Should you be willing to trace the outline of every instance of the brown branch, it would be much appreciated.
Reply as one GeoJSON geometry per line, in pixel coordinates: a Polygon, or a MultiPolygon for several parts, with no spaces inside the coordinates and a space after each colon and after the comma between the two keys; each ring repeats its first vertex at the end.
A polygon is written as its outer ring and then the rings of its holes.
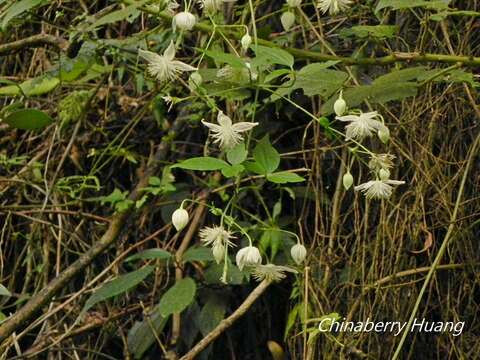
{"type": "Polygon", "coordinates": [[[65,50],[68,46],[68,41],[62,38],[47,34],[38,34],[23,39],[0,45],[0,56],[9,55],[27,47],[29,48],[40,47],[46,45],[50,45],[56,48],[61,50],[65,50]]]}
{"type": "Polygon", "coordinates": [[[218,326],[214,329],[191,349],[187,354],[180,358],[180,360],[192,360],[211,343],[230,327],[234,324],[233,323],[246,313],[256,300],[261,296],[271,283],[271,281],[267,280],[263,280],[249,295],[241,305],[227,318],[221,321],[218,326]]]}

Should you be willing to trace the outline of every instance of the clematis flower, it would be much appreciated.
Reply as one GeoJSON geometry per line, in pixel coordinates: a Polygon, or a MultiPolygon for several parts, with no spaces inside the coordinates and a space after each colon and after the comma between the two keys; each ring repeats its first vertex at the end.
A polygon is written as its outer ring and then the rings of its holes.
{"type": "Polygon", "coordinates": [[[369,181],[354,187],[355,191],[361,191],[365,194],[367,198],[372,199],[385,199],[390,197],[393,190],[392,185],[400,185],[406,183],[403,181],[393,180],[387,179],[385,180],[378,179],[369,181]]]}
{"type": "Polygon", "coordinates": [[[291,256],[297,265],[299,265],[305,260],[307,253],[305,246],[299,243],[298,243],[291,247],[291,256]]]}
{"type": "Polygon", "coordinates": [[[236,256],[236,263],[239,269],[241,270],[246,266],[253,266],[261,264],[262,260],[260,253],[257,247],[252,246],[248,246],[239,250],[236,256]]]}
{"type": "Polygon", "coordinates": [[[272,281],[280,281],[286,277],[286,272],[297,273],[297,271],[289,267],[285,266],[280,266],[272,264],[267,264],[265,265],[258,265],[254,267],[252,275],[257,281],[261,281],[265,279],[272,281]]]}
{"type": "Polygon", "coordinates": [[[223,226],[215,226],[211,227],[205,227],[200,230],[199,235],[200,239],[204,244],[206,246],[210,246],[210,245],[214,246],[220,244],[224,246],[234,246],[234,244],[229,240],[234,238],[233,234],[229,230],[225,230],[223,226]]]}
{"type": "Polygon", "coordinates": [[[350,139],[361,140],[367,136],[372,136],[373,132],[381,128],[385,127],[382,122],[376,119],[380,115],[375,110],[374,112],[362,113],[359,115],[353,115],[337,116],[336,119],[346,122],[351,123],[346,126],[346,140],[350,139]]]}
{"type": "Polygon", "coordinates": [[[334,15],[349,8],[349,4],[350,5],[352,1],[350,0],[319,0],[319,2],[317,6],[322,12],[323,13],[329,12],[331,14],[329,15],[334,15]]]}
{"type": "Polygon", "coordinates": [[[191,13],[187,11],[182,11],[184,12],[180,12],[173,17],[172,23],[173,31],[175,32],[177,28],[183,31],[188,31],[192,30],[196,23],[196,19],[194,15],[191,13]]]}
{"type": "Polygon", "coordinates": [[[218,125],[211,123],[202,120],[202,123],[209,128],[213,132],[212,136],[214,139],[214,143],[218,143],[222,149],[230,149],[232,148],[243,140],[241,133],[251,130],[254,127],[258,125],[258,123],[245,122],[241,122],[233,124],[231,119],[221,111],[220,111],[217,116],[218,125]]]}
{"type": "Polygon", "coordinates": [[[175,60],[175,46],[172,40],[162,56],[153,52],[139,49],[139,56],[148,62],[148,72],[162,82],[171,81],[179,74],[185,71],[196,71],[197,69],[192,66],[177,60],[175,60]]]}

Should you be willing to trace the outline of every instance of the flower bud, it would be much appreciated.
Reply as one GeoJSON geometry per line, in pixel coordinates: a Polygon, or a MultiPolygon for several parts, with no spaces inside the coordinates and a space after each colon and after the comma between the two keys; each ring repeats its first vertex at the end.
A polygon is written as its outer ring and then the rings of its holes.
{"type": "Polygon", "coordinates": [[[390,136],[390,132],[388,128],[386,126],[382,125],[379,129],[378,132],[378,136],[381,141],[385,144],[389,141],[390,136]]]}
{"type": "Polygon", "coordinates": [[[285,31],[289,31],[290,28],[294,25],[295,21],[295,14],[289,11],[283,13],[280,20],[281,20],[281,23],[285,31]]]}
{"type": "Polygon", "coordinates": [[[225,252],[225,246],[221,243],[215,243],[212,248],[212,252],[217,264],[219,264],[224,260],[225,252]]]}
{"type": "Polygon", "coordinates": [[[172,223],[176,229],[177,231],[181,231],[188,223],[189,219],[189,215],[187,211],[181,207],[180,207],[173,212],[172,217],[172,223]]]}
{"type": "Polygon", "coordinates": [[[302,0],[286,0],[288,6],[293,8],[298,7],[301,5],[302,0]]]}
{"type": "Polygon", "coordinates": [[[336,115],[338,116],[342,116],[345,112],[347,108],[347,105],[345,100],[343,99],[342,92],[340,92],[339,98],[335,101],[334,106],[334,110],[336,115]]]}
{"type": "Polygon", "coordinates": [[[298,243],[291,247],[291,256],[297,265],[299,265],[305,260],[307,253],[305,246],[299,243],[298,243]]]}
{"type": "Polygon", "coordinates": [[[347,190],[353,185],[354,179],[351,173],[349,171],[343,175],[343,185],[346,191],[347,190]]]}
{"type": "Polygon", "coordinates": [[[246,266],[253,266],[261,264],[262,260],[259,250],[259,249],[253,246],[248,246],[239,250],[236,256],[236,263],[239,269],[241,270],[246,266]]]}
{"type": "Polygon", "coordinates": [[[193,14],[189,12],[184,11],[176,14],[173,18],[172,22],[173,30],[175,31],[177,27],[181,30],[186,31],[192,30],[196,23],[196,19],[194,15],[193,14]]]}
{"type": "Polygon", "coordinates": [[[199,72],[194,72],[190,75],[189,80],[189,85],[191,89],[195,89],[201,85],[203,81],[203,79],[199,72]]]}
{"type": "Polygon", "coordinates": [[[379,176],[381,180],[388,180],[390,177],[390,171],[387,169],[383,169],[383,168],[379,170],[379,176]]]}
{"type": "Polygon", "coordinates": [[[248,50],[252,42],[252,40],[251,36],[247,33],[241,38],[241,42],[242,48],[244,51],[248,50]]]}

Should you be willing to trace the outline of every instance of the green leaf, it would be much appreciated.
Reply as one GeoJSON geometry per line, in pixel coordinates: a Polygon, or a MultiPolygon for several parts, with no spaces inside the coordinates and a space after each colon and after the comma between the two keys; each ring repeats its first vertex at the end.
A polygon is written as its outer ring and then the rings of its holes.
{"type": "Polygon", "coordinates": [[[238,144],[233,148],[228,151],[227,151],[226,155],[227,159],[230,163],[230,164],[235,165],[242,163],[247,157],[247,149],[246,151],[244,142],[238,144]]]}
{"type": "Polygon", "coordinates": [[[188,277],[181,280],[177,281],[175,285],[168,290],[162,297],[159,304],[160,314],[165,317],[171,314],[175,313],[179,313],[184,310],[187,306],[191,304],[195,296],[196,290],[196,284],[193,279],[188,277]]]}
{"type": "Polygon", "coordinates": [[[14,18],[20,15],[25,12],[30,10],[39,5],[44,1],[42,0],[22,0],[20,1],[14,1],[12,5],[6,9],[6,10],[2,15],[2,20],[0,26],[4,31],[6,29],[10,21],[14,18]]]}
{"type": "Polygon", "coordinates": [[[276,149],[271,145],[268,135],[267,135],[257,144],[253,151],[253,156],[255,160],[261,167],[264,171],[264,174],[268,174],[274,172],[278,168],[280,161],[280,156],[276,149]]]}
{"type": "Polygon", "coordinates": [[[81,312],[80,317],[86,313],[89,309],[98,303],[106,300],[113,297],[126,292],[130,289],[136,286],[141,282],[153,271],[154,267],[152,266],[147,266],[140,269],[120,276],[96,289],[90,297],[86,302],[81,312]]]}
{"type": "Polygon", "coordinates": [[[128,349],[136,360],[141,359],[145,351],[147,351],[156,341],[156,337],[160,334],[167,323],[169,317],[164,317],[160,314],[158,306],[153,313],[145,316],[147,318],[140,322],[136,322],[133,327],[129,330],[127,338],[128,349]]]}
{"type": "Polygon", "coordinates": [[[203,261],[213,261],[214,259],[211,249],[206,247],[191,247],[183,254],[182,259],[184,262],[203,261]]]}
{"type": "Polygon", "coordinates": [[[248,171],[261,175],[265,175],[265,171],[264,169],[259,163],[251,161],[247,161],[243,163],[243,165],[247,171],[248,171]]]}
{"type": "Polygon", "coordinates": [[[226,177],[229,178],[238,176],[241,173],[245,170],[245,167],[240,164],[238,164],[236,165],[228,166],[221,169],[222,174],[226,177]]]}
{"type": "Polygon", "coordinates": [[[299,175],[297,174],[284,171],[285,172],[278,172],[270,174],[267,175],[267,179],[268,181],[280,184],[289,183],[294,183],[301,182],[305,181],[305,179],[299,175]]]}
{"type": "Polygon", "coordinates": [[[425,66],[416,66],[418,67],[407,68],[393,71],[384,75],[377,77],[373,82],[374,85],[380,85],[382,84],[391,86],[393,83],[406,82],[418,79],[421,76],[429,69],[425,66]]]}
{"type": "MultiPolygon", "coordinates": [[[[215,61],[215,62],[223,64],[224,63],[228,64],[235,68],[242,68],[246,67],[244,60],[232,54],[211,50],[205,50],[204,53],[215,61]]],[[[199,49],[197,50],[201,50],[203,49],[199,49]]]]}
{"type": "Polygon", "coordinates": [[[398,27],[394,25],[377,25],[373,26],[364,25],[354,26],[348,29],[344,29],[339,32],[342,37],[355,37],[361,39],[372,38],[380,40],[381,39],[389,39],[394,37],[398,29],[398,27]]]}
{"type": "Polygon", "coordinates": [[[296,80],[293,86],[293,89],[303,89],[305,95],[309,96],[318,95],[324,97],[328,97],[330,96],[339,90],[348,78],[348,74],[341,71],[326,69],[327,66],[331,66],[331,63],[314,63],[304,67],[297,73],[296,80]]]}
{"type": "Polygon", "coordinates": [[[125,262],[130,262],[136,260],[142,259],[143,260],[148,260],[152,259],[165,260],[169,259],[173,256],[169,252],[162,249],[158,249],[157,248],[153,249],[148,249],[141,252],[137,254],[131,256],[126,259],[125,258],[125,262]]]}
{"type": "Polygon", "coordinates": [[[221,169],[230,165],[224,161],[216,158],[208,157],[197,157],[195,158],[190,158],[170,167],[173,168],[180,168],[190,170],[206,171],[217,170],[221,169]]]}
{"type": "Polygon", "coordinates": [[[451,0],[434,0],[430,1],[426,0],[380,0],[377,5],[375,11],[376,12],[382,9],[387,8],[392,8],[392,10],[408,9],[410,8],[423,7],[429,9],[444,10],[448,9],[448,6],[451,0]]]}
{"type": "Polygon", "coordinates": [[[277,48],[268,47],[260,45],[256,46],[256,58],[254,58],[252,62],[252,66],[257,67],[273,64],[286,65],[284,66],[292,67],[294,63],[294,58],[291,54],[284,50],[277,48]]]}
{"type": "Polygon", "coordinates": [[[26,130],[31,130],[40,129],[49,125],[54,121],[50,116],[43,112],[39,110],[33,109],[23,109],[12,112],[2,120],[9,125],[14,128],[26,130]]]}
{"type": "Polygon", "coordinates": [[[203,336],[205,336],[211,332],[224,318],[226,310],[226,305],[225,301],[222,297],[215,295],[210,295],[206,303],[203,307],[200,313],[198,321],[198,325],[203,336]]]}
{"type": "Polygon", "coordinates": [[[38,77],[27,80],[19,84],[16,84],[3,87],[0,88],[0,96],[18,96],[22,95],[31,96],[36,96],[45,94],[50,92],[57,87],[60,82],[59,78],[48,75],[45,75],[38,77]]]}
{"type": "Polygon", "coordinates": [[[10,297],[11,295],[10,291],[4,286],[5,285],[0,284],[0,296],[3,296],[10,297]]]}
{"type": "Polygon", "coordinates": [[[91,25],[86,29],[89,31],[94,30],[94,29],[104,25],[109,24],[120,21],[126,20],[131,22],[140,15],[140,11],[136,8],[146,2],[144,0],[133,5],[128,6],[122,9],[114,11],[98,19],[91,25]]]}

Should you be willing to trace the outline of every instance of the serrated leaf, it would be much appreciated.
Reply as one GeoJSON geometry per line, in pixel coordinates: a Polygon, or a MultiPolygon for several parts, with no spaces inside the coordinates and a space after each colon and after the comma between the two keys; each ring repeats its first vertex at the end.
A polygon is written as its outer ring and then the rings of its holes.
{"type": "Polygon", "coordinates": [[[264,174],[268,174],[274,172],[278,168],[280,161],[280,156],[276,149],[271,145],[268,135],[259,141],[253,151],[253,156],[255,160],[264,171],[264,174]]]}
{"type": "Polygon", "coordinates": [[[94,30],[94,29],[104,25],[109,24],[120,21],[126,20],[130,22],[140,15],[140,12],[137,8],[142,5],[146,1],[141,1],[133,5],[130,5],[122,9],[114,11],[97,19],[93,24],[88,27],[88,31],[94,30]]]}
{"type": "Polygon", "coordinates": [[[160,314],[165,317],[171,314],[175,313],[179,313],[184,310],[187,306],[191,304],[195,296],[196,290],[196,284],[194,280],[188,277],[181,280],[177,281],[175,285],[168,290],[162,297],[159,304],[160,314]]]}
{"type": "Polygon", "coordinates": [[[267,175],[267,179],[268,181],[280,184],[302,182],[306,180],[301,176],[297,174],[288,172],[284,171],[286,172],[278,172],[270,174],[267,175]]]}
{"type": "Polygon", "coordinates": [[[314,63],[304,67],[297,73],[295,82],[293,85],[293,89],[303,89],[305,95],[309,96],[318,95],[324,97],[328,97],[337,92],[348,78],[348,74],[344,72],[335,70],[327,69],[326,66],[332,66],[326,63],[314,63]]]}
{"type": "Polygon", "coordinates": [[[232,54],[220,52],[220,51],[209,50],[205,50],[204,53],[211,58],[216,62],[223,64],[227,64],[230,65],[235,68],[242,68],[246,67],[245,62],[245,61],[240,58],[239,57],[232,54]]]}
{"type": "Polygon", "coordinates": [[[3,122],[14,128],[26,130],[33,130],[40,129],[49,125],[54,121],[50,116],[43,112],[39,110],[33,109],[23,109],[12,112],[4,118],[3,122]]]}
{"type": "Polygon", "coordinates": [[[380,39],[389,39],[394,37],[398,29],[398,27],[394,25],[376,25],[372,26],[364,25],[357,25],[359,26],[354,26],[348,29],[341,30],[339,34],[343,37],[355,37],[361,39],[371,38],[380,39]]]}
{"type": "Polygon", "coordinates": [[[286,51],[279,48],[275,48],[258,45],[256,48],[256,57],[252,61],[252,66],[256,67],[273,64],[286,65],[284,66],[292,67],[294,63],[294,58],[291,54],[286,51]]]}
{"type": "Polygon", "coordinates": [[[383,84],[388,85],[392,85],[392,83],[406,82],[418,79],[420,77],[429,69],[425,66],[416,66],[418,67],[407,68],[393,71],[384,75],[377,77],[373,82],[374,85],[379,85],[383,84]]]}
{"type": "Polygon", "coordinates": [[[216,158],[208,157],[197,157],[195,158],[190,158],[170,167],[173,168],[180,168],[189,170],[206,171],[219,170],[230,165],[224,161],[216,158]]]}
{"type": "Polygon", "coordinates": [[[222,168],[221,171],[224,176],[228,178],[235,177],[242,173],[245,169],[245,167],[240,164],[236,164],[238,165],[234,165],[222,168]]]}
{"type": "Polygon", "coordinates": [[[124,260],[126,262],[130,262],[136,260],[149,260],[153,259],[164,260],[170,259],[172,256],[172,254],[165,250],[161,249],[148,249],[136,254],[130,256],[124,260]]]}
{"type": "Polygon", "coordinates": [[[247,157],[247,151],[246,151],[244,142],[241,142],[227,152],[226,154],[227,160],[231,163],[229,164],[236,165],[242,163],[247,157]]]}
{"type": "Polygon", "coordinates": [[[86,302],[81,312],[81,316],[87,312],[90,308],[99,303],[113,297],[124,293],[136,286],[141,282],[153,271],[154,267],[152,266],[147,266],[140,269],[120,276],[109,282],[104,284],[99,288],[97,288],[86,302]]]}

